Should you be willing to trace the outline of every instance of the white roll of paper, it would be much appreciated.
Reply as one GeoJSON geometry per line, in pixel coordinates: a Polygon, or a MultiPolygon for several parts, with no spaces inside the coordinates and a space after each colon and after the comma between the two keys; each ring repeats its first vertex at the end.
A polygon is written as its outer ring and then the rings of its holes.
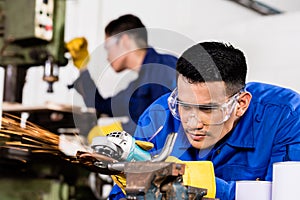
{"type": "Polygon", "coordinates": [[[272,182],[266,181],[237,181],[236,184],[236,200],[271,200],[272,198],[272,182]]]}
{"type": "Polygon", "coordinates": [[[273,187],[272,192],[273,200],[279,200],[296,199],[300,199],[300,190],[299,186],[300,178],[300,162],[292,161],[288,161],[290,162],[282,162],[274,163],[273,166],[273,187]]]}

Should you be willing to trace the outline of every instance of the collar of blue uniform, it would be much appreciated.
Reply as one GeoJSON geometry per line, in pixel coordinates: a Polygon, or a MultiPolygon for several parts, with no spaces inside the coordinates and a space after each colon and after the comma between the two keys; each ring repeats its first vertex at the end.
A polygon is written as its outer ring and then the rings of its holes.
{"type": "Polygon", "coordinates": [[[155,63],[159,62],[157,60],[157,56],[153,56],[158,53],[153,49],[153,48],[149,46],[147,49],[147,52],[145,57],[143,61],[143,65],[146,64],[151,63],[155,63]]]}
{"type": "Polygon", "coordinates": [[[239,120],[236,126],[233,130],[230,137],[227,139],[226,143],[234,147],[245,148],[254,148],[255,146],[256,141],[255,140],[253,130],[254,116],[252,115],[253,111],[253,106],[251,103],[248,109],[245,113],[239,120]]]}

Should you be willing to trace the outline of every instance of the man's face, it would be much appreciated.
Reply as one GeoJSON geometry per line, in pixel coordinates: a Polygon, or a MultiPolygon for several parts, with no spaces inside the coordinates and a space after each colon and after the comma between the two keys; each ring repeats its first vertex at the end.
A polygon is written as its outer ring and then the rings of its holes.
{"type": "Polygon", "coordinates": [[[223,81],[202,83],[189,83],[183,76],[179,75],[177,89],[178,87],[178,100],[183,103],[178,105],[178,109],[181,121],[187,137],[193,147],[199,149],[205,149],[213,146],[229,132],[232,130],[235,118],[234,116],[235,108],[238,103],[225,92],[225,84],[223,81]],[[224,122],[221,120],[225,119],[223,109],[220,109],[222,105],[228,105],[230,111],[227,111],[229,119],[224,122]],[[204,107],[190,106],[190,105],[201,105],[204,107]],[[210,109],[211,105],[214,109],[210,109]],[[220,106],[219,109],[216,107],[220,106]]]}
{"type": "Polygon", "coordinates": [[[126,51],[123,47],[121,40],[122,40],[122,35],[117,35],[119,36],[111,36],[113,37],[106,36],[105,39],[105,43],[104,48],[106,49],[107,53],[107,59],[109,63],[110,63],[112,67],[116,72],[120,72],[126,69],[126,67],[124,63],[125,61],[126,56],[125,56],[127,52],[126,51]]]}

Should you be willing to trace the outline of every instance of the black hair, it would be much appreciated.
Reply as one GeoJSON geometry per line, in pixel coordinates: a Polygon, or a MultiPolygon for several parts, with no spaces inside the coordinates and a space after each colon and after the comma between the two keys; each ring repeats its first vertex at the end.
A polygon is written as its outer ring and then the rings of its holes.
{"type": "Polygon", "coordinates": [[[126,14],[116,19],[111,21],[105,28],[105,34],[108,36],[112,36],[118,34],[126,33],[134,37],[134,38],[136,42],[139,47],[144,48],[148,46],[148,36],[147,31],[144,25],[140,19],[138,17],[131,14],[126,14]]]}
{"type": "Polygon", "coordinates": [[[178,60],[176,67],[177,72],[182,75],[191,83],[203,82],[224,81],[225,83],[227,92],[232,94],[236,92],[245,86],[246,77],[247,71],[247,66],[245,57],[242,51],[233,47],[232,45],[219,42],[203,42],[195,45],[186,50],[178,60]]]}

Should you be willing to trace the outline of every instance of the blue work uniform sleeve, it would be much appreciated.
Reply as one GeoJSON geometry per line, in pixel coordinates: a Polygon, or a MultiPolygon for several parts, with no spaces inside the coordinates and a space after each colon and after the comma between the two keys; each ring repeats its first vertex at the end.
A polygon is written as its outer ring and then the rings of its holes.
{"type": "Polygon", "coordinates": [[[235,198],[235,189],[236,183],[235,181],[231,181],[227,182],[222,179],[216,177],[216,198],[219,198],[221,200],[234,200],[235,198]]]}
{"type": "Polygon", "coordinates": [[[111,107],[111,98],[108,98],[104,99],[100,94],[93,80],[92,79],[88,70],[86,70],[81,73],[79,77],[74,83],[74,87],[78,93],[82,96],[86,106],[88,107],[95,108],[98,112],[108,114],[106,115],[112,116],[111,107]]]}
{"type": "Polygon", "coordinates": [[[112,200],[118,200],[122,198],[125,198],[126,197],[122,190],[121,189],[117,184],[115,184],[112,189],[109,195],[109,198],[107,199],[112,200]]]}

